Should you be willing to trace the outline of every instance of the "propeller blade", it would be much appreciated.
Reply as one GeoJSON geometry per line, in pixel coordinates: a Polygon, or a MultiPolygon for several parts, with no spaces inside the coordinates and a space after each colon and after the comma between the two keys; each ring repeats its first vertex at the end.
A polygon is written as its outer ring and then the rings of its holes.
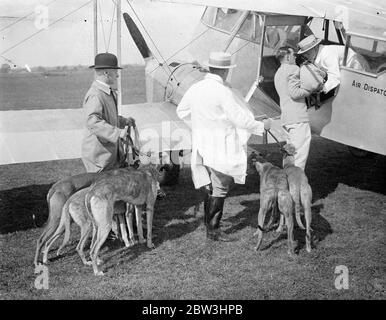
{"type": "Polygon", "coordinates": [[[145,40],[142,35],[135,23],[129,15],[128,13],[123,13],[123,17],[127,27],[135,43],[141,54],[144,59],[148,58],[151,56],[151,52],[147,45],[145,40]]]}

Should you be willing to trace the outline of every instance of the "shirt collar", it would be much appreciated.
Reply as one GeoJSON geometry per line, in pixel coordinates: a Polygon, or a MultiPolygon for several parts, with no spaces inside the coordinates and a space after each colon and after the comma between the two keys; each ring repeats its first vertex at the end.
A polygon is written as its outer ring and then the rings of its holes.
{"type": "Polygon", "coordinates": [[[111,90],[112,90],[110,86],[103,82],[99,80],[95,80],[95,84],[98,89],[104,92],[109,95],[110,95],[111,90]]]}
{"type": "Polygon", "coordinates": [[[217,81],[221,83],[223,83],[223,79],[219,76],[215,74],[209,73],[208,72],[205,76],[205,79],[211,79],[217,81]]]}

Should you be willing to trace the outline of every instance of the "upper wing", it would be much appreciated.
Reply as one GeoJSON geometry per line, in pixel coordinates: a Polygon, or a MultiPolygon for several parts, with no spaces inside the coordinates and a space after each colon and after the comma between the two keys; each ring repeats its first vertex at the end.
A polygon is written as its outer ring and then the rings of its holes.
{"type": "Polygon", "coordinates": [[[201,0],[161,0],[159,1],[167,2],[198,5],[205,6],[210,6],[224,8],[230,8],[240,10],[248,10],[260,12],[283,14],[289,15],[308,16],[321,16],[322,13],[318,13],[313,10],[301,4],[305,1],[293,0],[274,0],[276,1],[268,0],[201,0]]]}
{"type": "Polygon", "coordinates": [[[386,20],[386,1],[370,0],[366,1],[362,0],[288,0],[191,0],[158,0],[163,2],[167,2],[205,6],[209,6],[242,10],[248,10],[276,14],[304,16],[319,18],[343,22],[346,30],[365,34],[377,37],[386,38],[385,30],[386,20]]]}
{"type": "MultiPolygon", "coordinates": [[[[81,158],[81,144],[84,132],[83,109],[54,109],[52,110],[34,110],[0,111],[0,165],[17,163],[81,158]]],[[[154,151],[191,149],[190,130],[186,124],[177,117],[174,104],[167,102],[160,103],[150,103],[127,105],[122,106],[122,115],[135,118],[140,134],[140,140],[145,151],[150,150],[154,151]]]]}

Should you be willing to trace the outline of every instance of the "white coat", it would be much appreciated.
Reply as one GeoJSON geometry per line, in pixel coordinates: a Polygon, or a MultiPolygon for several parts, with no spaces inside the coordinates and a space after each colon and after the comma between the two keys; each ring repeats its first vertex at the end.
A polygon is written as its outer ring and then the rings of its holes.
{"type": "Polygon", "coordinates": [[[222,78],[217,75],[209,73],[200,81],[191,86],[183,97],[177,108],[177,114],[180,119],[190,123],[192,131],[192,151],[191,162],[192,176],[195,187],[199,188],[210,183],[210,179],[205,166],[230,176],[234,178],[235,183],[244,184],[247,166],[247,142],[251,134],[263,135],[264,129],[264,122],[256,121],[252,113],[241,95],[224,84],[222,78]]]}
{"type": "MultiPolygon", "coordinates": [[[[326,93],[338,86],[340,83],[340,68],[343,64],[344,55],[345,47],[342,45],[320,45],[316,58],[314,63],[318,66],[327,71],[328,78],[324,85],[323,90],[326,93]]],[[[358,54],[350,48],[348,48],[347,61],[347,66],[360,70],[366,70],[368,67],[368,65],[364,58],[358,54]]]]}

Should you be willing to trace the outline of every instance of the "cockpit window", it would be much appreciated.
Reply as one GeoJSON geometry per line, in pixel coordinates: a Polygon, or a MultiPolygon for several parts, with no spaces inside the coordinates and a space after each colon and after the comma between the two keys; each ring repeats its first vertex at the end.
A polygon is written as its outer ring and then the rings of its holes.
{"type": "Polygon", "coordinates": [[[231,32],[237,21],[240,17],[242,15],[242,11],[235,10],[233,9],[219,8],[217,12],[217,14],[214,26],[215,27],[225,31],[231,32]]]}
{"type": "Polygon", "coordinates": [[[237,10],[233,9],[221,8],[207,7],[202,18],[202,21],[209,26],[214,27],[227,32],[231,32],[237,21],[240,17],[242,15],[242,11],[237,10]]]}
{"type": "MultiPolygon", "coordinates": [[[[221,8],[207,7],[202,18],[202,22],[211,27],[222,31],[231,34],[234,30],[245,11],[221,8]]],[[[295,47],[300,40],[300,26],[294,25],[290,26],[267,26],[264,42],[265,46],[274,49],[284,45],[291,45],[295,47]]],[[[260,44],[263,27],[263,17],[254,12],[250,12],[241,26],[236,35],[236,36],[245,40],[260,44]]]]}
{"type": "Polygon", "coordinates": [[[261,34],[262,28],[256,26],[256,23],[258,23],[259,18],[257,14],[249,13],[247,17],[243,24],[241,25],[240,29],[237,34],[238,37],[248,40],[256,42],[256,41],[260,41],[261,34]]]}
{"type": "Polygon", "coordinates": [[[206,24],[210,26],[212,26],[214,25],[217,13],[217,8],[213,7],[208,7],[206,8],[201,20],[206,24]]]}
{"type": "Polygon", "coordinates": [[[384,73],[386,70],[386,41],[384,41],[348,34],[348,46],[355,52],[354,56],[352,53],[348,52],[346,63],[346,67],[371,73],[376,74],[384,73]],[[361,68],[357,67],[360,66],[361,68]]]}

